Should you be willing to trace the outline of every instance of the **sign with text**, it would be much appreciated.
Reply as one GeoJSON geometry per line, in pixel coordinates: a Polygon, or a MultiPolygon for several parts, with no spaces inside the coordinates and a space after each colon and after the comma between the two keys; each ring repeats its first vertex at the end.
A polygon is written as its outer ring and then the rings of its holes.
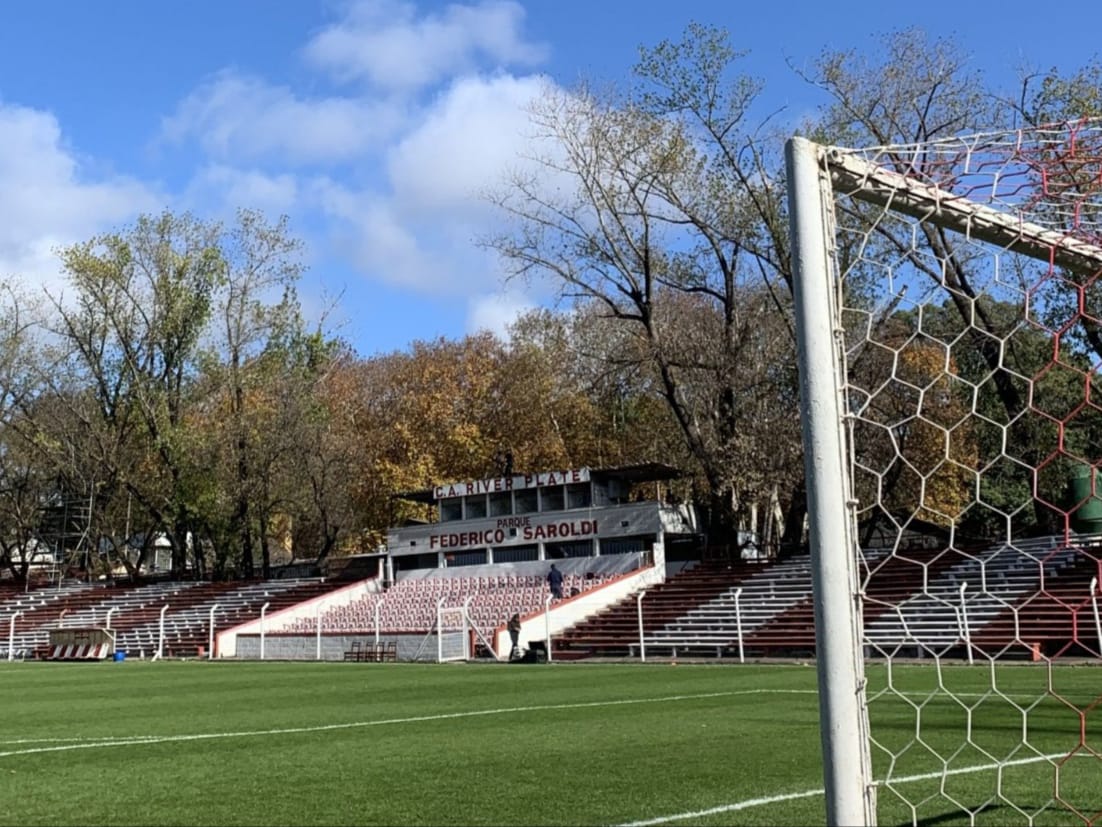
{"type": "Polygon", "coordinates": [[[434,496],[437,500],[447,498],[510,491],[521,489],[555,486],[589,482],[590,473],[588,468],[526,474],[445,484],[433,488],[434,496]]]}
{"type": "Polygon", "coordinates": [[[427,539],[429,550],[456,549],[546,541],[566,541],[592,538],[598,534],[598,521],[594,519],[574,519],[536,520],[529,516],[508,516],[496,520],[496,524],[463,530],[437,532],[430,534],[427,539]]]}

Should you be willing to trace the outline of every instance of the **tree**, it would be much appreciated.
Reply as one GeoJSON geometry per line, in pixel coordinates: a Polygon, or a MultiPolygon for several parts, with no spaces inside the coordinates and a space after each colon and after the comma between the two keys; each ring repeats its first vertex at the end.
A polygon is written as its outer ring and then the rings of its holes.
{"type": "Polygon", "coordinates": [[[250,410],[251,404],[265,396],[264,389],[282,385],[281,379],[296,358],[291,353],[306,341],[295,288],[303,269],[299,259],[302,243],[290,234],[286,216],[270,225],[262,215],[252,210],[239,210],[234,224],[219,235],[219,250],[225,266],[223,283],[213,297],[212,324],[215,341],[204,363],[212,392],[224,394],[226,405],[225,429],[230,472],[226,479],[233,505],[226,525],[230,534],[221,531],[219,539],[225,551],[236,550],[232,556],[245,577],[253,576],[254,557],[259,549],[262,573],[267,578],[271,564],[266,528],[256,511],[270,512],[271,504],[262,497],[263,481],[270,473],[271,454],[264,448],[264,441],[284,442],[277,437],[288,432],[284,421],[278,429],[270,416],[265,427],[263,412],[250,410]],[[268,467],[255,470],[254,460],[268,467]],[[268,453],[268,462],[259,457],[268,453]]]}
{"type": "Polygon", "coordinates": [[[27,415],[44,391],[43,378],[49,371],[46,352],[37,336],[40,323],[39,308],[34,300],[12,283],[0,283],[0,526],[0,565],[8,569],[15,578],[25,579],[29,576],[32,554],[45,551],[46,540],[42,532],[45,512],[50,498],[56,491],[51,470],[43,460],[38,444],[38,432],[27,415]]]}
{"type": "Polygon", "coordinates": [[[583,466],[606,467],[662,459],[689,470],[690,459],[684,450],[684,442],[668,408],[654,391],[653,380],[640,371],[645,361],[627,345],[624,327],[585,306],[566,312],[534,311],[518,319],[510,331],[510,359],[506,367],[511,400],[526,400],[509,411],[514,430],[524,435],[520,447],[527,467],[583,466]],[[560,451],[558,456],[533,452],[560,451]]]}
{"type": "MultiPolygon", "coordinates": [[[[976,438],[981,457],[989,458],[981,469],[982,502],[996,510],[984,517],[975,509],[963,519],[988,529],[1009,513],[1021,523],[1015,531],[1054,531],[1062,518],[1052,486],[1059,486],[1063,463],[1053,462],[1059,417],[1050,412],[1066,406],[1068,369],[1082,377],[1078,393],[1082,399],[1086,374],[1078,366],[1085,344],[1102,356],[1102,340],[1089,313],[1080,313],[1080,300],[1099,308],[1095,279],[1053,273],[1047,264],[1005,252],[999,259],[1000,279],[989,279],[992,256],[977,255],[968,239],[925,222],[918,227],[917,245],[906,222],[869,221],[856,203],[844,218],[854,227],[876,227],[863,241],[868,260],[892,261],[914,275],[914,290],[942,293],[941,323],[968,333],[955,352],[963,375],[975,376],[979,390],[973,402],[985,417],[976,438]],[[1015,327],[1012,321],[1025,315],[1024,296],[1033,295],[1028,327],[1015,327]],[[1054,348],[1063,355],[1064,365],[1050,364],[1054,348]],[[1012,456],[1003,451],[1000,439],[1005,436],[1012,456]],[[1021,504],[1032,502],[1027,518],[1021,504]],[[956,322],[948,323],[945,313],[956,315],[956,322]]],[[[1063,80],[1048,72],[1037,87],[1027,78],[1016,101],[994,93],[951,40],[929,41],[919,29],[907,29],[886,37],[883,59],[871,62],[852,52],[824,52],[809,79],[828,92],[833,101],[815,127],[820,138],[834,144],[881,147],[877,159],[896,171],[952,190],[966,165],[965,148],[958,143],[958,157],[951,157],[948,143],[940,153],[911,153],[908,146],[1060,116],[1097,102],[1096,91],[1089,90],[1089,72],[1063,80]]],[[[1090,170],[1075,164],[1065,148],[1049,147],[1035,157],[1018,159],[1049,180],[1045,190],[1060,189],[1080,195],[1097,184],[1090,170]]],[[[1037,205],[1036,219],[1044,222],[1046,205],[1037,205]]],[[[873,318],[870,329],[876,330],[885,320],[873,318]]],[[[1098,157],[1096,147],[1084,155],[1098,157]]]]}
{"type": "MultiPolygon", "coordinates": [[[[126,490],[171,542],[173,575],[182,577],[195,520],[193,489],[203,476],[190,459],[196,435],[188,430],[186,417],[199,344],[210,318],[212,296],[224,278],[225,264],[218,247],[217,229],[190,216],[165,213],[157,217],[144,216],[124,232],[103,235],[61,250],[61,265],[76,295],[71,303],[54,296],[61,339],[68,345],[72,380],[87,388],[94,407],[72,410],[102,437],[93,456],[84,456],[85,467],[96,468],[95,481],[112,493],[126,490]]],[[[196,571],[203,569],[196,547],[196,571]]],[[[63,392],[59,398],[77,398],[63,392]]]]}
{"type": "Polygon", "coordinates": [[[374,470],[393,492],[432,485],[442,480],[479,478],[501,473],[503,453],[511,451],[517,469],[560,464],[570,459],[559,424],[549,407],[556,401],[540,394],[549,385],[544,364],[527,345],[512,350],[492,334],[484,332],[454,342],[443,339],[414,343],[410,353],[394,353],[374,359],[365,374],[372,398],[365,400],[364,430],[370,430],[374,470]]]}
{"type": "MultiPolygon", "coordinates": [[[[721,31],[693,25],[681,43],[666,42],[644,53],[636,71],[641,85],[626,96],[548,90],[531,112],[544,152],[532,155],[532,172],[514,174],[503,189],[490,195],[513,225],[485,242],[503,256],[515,277],[541,276],[557,282],[563,301],[586,306],[623,326],[634,359],[646,364],[655,389],[670,410],[707,484],[708,519],[714,536],[733,539],[740,509],[765,495],[778,479],[762,480],[757,462],[767,451],[749,451],[754,424],[765,420],[781,427],[770,432],[794,434],[794,375],[782,367],[792,364],[793,333],[785,321],[790,279],[779,146],[746,126],[761,84],[752,78],[729,76],[738,57],[721,31]]],[[[798,489],[798,441],[774,456],[786,490],[798,489]]]]}
{"type": "Polygon", "coordinates": [[[348,396],[345,367],[352,357],[337,342],[326,342],[320,334],[293,338],[293,345],[281,350],[281,371],[268,383],[269,404],[263,407],[267,415],[255,453],[258,493],[256,509],[264,550],[265,572],[271,555],[269,547],[275,541],[283,542],[294,558],[311,558],[318,564],[343,545],[362,551],[353,496],[357,480],[363,475],[367,460],[355,430],[356,401],[348,396]]]}

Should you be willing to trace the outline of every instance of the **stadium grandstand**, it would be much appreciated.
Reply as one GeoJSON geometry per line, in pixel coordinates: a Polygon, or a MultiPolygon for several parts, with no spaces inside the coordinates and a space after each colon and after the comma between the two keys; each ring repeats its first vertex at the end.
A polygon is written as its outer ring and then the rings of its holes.
{"type": "MultiPolygon", "coordinates": [[[[652,464],[601,470],[579,469],[458,482],[402,495],[436,508],[437,521],[392,528],[385,552],[332,567],[325,578],[304,576],[245,582],[59,582],[36,585],[0,581],[0,656],[9,659],[203,658],[363,660],[444,660],[444,640],[458,641],[451,658],[506,660],[511,648],[505,624],[514,613],[520,616],[522,649],[561,661],[597,658],[691,657],[725,659],[813,657],[816,645],[810,562],[806,551],[765,559],[709,553],[691,505],[667,502],[661,485],[677,476],[675,468],[652,464]],[[547,576],[552,562],[563,574],[561,599],[552,598],[547,576]]],[[[1075,656],[1084,630],[1096,632],[1102,534],[1022,539],[1014,544],[946,543],[938,536],[915,534],[904,548],[868,548],[862,559],[863,620],[870,657],[1026,658],[1075,656]]]]}

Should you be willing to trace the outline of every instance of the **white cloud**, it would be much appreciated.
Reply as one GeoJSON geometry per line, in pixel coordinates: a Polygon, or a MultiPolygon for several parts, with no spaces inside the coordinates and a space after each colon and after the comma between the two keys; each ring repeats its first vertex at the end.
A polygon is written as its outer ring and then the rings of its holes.
{"type": "Polygon", "coordinates": [[[481,199],[482,191],[500,184],[506,171],[520,164],[523,151],[529,147],[531,126],[525,107],[544,89],[545,81],[537,77],[496,76],[492,78],[468,77],[457,80],[424,116],[417,128],[405,136],[389,154],[387,173],[396,198],[403,210],[453,210],[458,216],[469,216],[472,209],[484,211],[488,207],[481,199]]]}
{"type": "Polygon", "coordinates": [[[51,113],[21,106],[0,104],[0,231],[0,276],[20,275],[29,285],[46,287],[55,292],[62,286],[55,250],[62,246],[86,240],[100,232],[119,229],[142,212],[156,212],[165,206],[150,186],[125,177],[111,176],[90,180],[83,176],[79,160],[65,144],[59,123],[51,113]]]}
{"type": "Polygon", "coordinates": [[[489,330],[503,340],[508,340],[509,336],[508,328],[522,313],[532,309],[536,305],[531,297],[516,291],[509,291],[475,296],[469,302],[467,327],[470,334],[483,330],[489,330]]]}
{"type": "Polygon", "coordinates": [[[541,285],[506,284],[496,253],[475,246],[473,232],[489,230],[489,225],[468,221],[461,208],[456,209],[453,222],[434,220],[415,223],[396,214],[394,201],[375,195],[353,192],[329,182],[320,198],[338,228],[329,240],[328,248],[351,263],[363,278],[439,301],[457,301],[466,304],[466,333],[487,329],[506,339],[508,326],[521,313],[537,305],[541,285]],[[455,223],[467,228],[467,233],[455,231],[455,223]]]}
{"type": "Polygon", "coordinates": [[[346,257],[367,278],[425,293],[441,291],[457,292],[453,277],[457,262],[436,244],[415,232],[414,227],[395,213],[392,203],[376,194],[355,192],[333,183],[318,187],[322,208],[339,223],[334,226],[332,240],[339,255],[346,257]]]}
{"type": "Polygon", "coordinates": [[[412,3],[382,1],[351,4],[343,18],[310,40],[305,50],[308,62],[342,80],[363,80],[362,97],[315,97],[233,71],[223,71],[195,89],[163,124],[162,137],[177,143],[195,143],[209,161],[195,175],[187,191],[187,203],[199,214],[247,206],[290,215],[298,228],[308,227],[310,245],[329,273],[350,268],[364,282],[452,303],[453,308],[466,308],[472,331],[484,326],[499,333],[530,300],[501,296],[501,269],[495,253],[476,247],[476,239],[489,234],[501,217],[482,195],[502,182],[529,146],[531,128],[526,109],[548,81],[536,75],[517,77],[502,70],[504,64],[533,64],[542,58],[543,50],[524,41],[519,32],[525,10],[517,3],[492,0],[473,5],[453,5],[420,17],[412,3]],[[493,62],[493,71],[478,73],[493,62]]]}
{"type": "Polygon", "coordinates": [[[340,222],[339,247],[363,275],[419,292],[452,295],[476,295],[498,288],[501,278],[494,254],[476,247],[477,238],[488,234],[500,216],[484,198],[482,191],[503,181],[507,170],[518,163],[519,154],[527,145],[528,122],[524,107],[543,85],[540,79],[499,76],[492,78],[467,77],[456,82],[423,115],[419,125],[388,153],[386,180],[360,190],[332,180],[316,190],[316,198],[326,212],[340,222]]]}
{"type": "Polygon", "coordinates": [[[256,209],[274,217],[291,212],[298,203],[301,191],[298,178],[289,172],[272,174],[254,169],[241,169],[221,164],[211,164],[199,170],[190,182],[182,200],[184,204],[197,213],[215,211],[224,217],[232,216],[238,208],[256,209]]]}
{"type": "Polygon", "coordinates": [[[289,89],[269,84],[265,81],[226,70],[219,73],[192,92],[162,124],[162,135],[165,140],[178,143],[193,138],[208,155],[220,159],[237,160],[274,159],[298,163],[336,163],[358,158],[395,132],[404,119],[400,109],[390,102],[338,97],[307,99],[298,97],[289,89]]]}
{"type": "Polygon", "coordinates": [[[410,91],[426,87],[456,74],[467,72],[481,64],[533,66],[546,59],[546,47],[525,41],[519,32],[526,12],[520,4],[509,0],[489,0],[473,5],[450,4],[440,13],[418,17],[413,4],[396,0],[364,0],[351,5],[345,19],[324,29],[309,41],[304,50],[307,61],[342,81],[363,80],[376,89],[410,91]]]}

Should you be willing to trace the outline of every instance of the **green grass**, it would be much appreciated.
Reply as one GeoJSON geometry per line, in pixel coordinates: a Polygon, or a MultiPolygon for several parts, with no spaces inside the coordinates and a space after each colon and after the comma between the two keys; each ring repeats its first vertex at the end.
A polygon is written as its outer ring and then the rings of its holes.
{"type": "MultiPolygon", "coordinates": [[[[23,825],[421,825],[591,825],[656,820],[674,825],[825,823],[815,669],[801,665],[573,664],[536,665],[159,662],[127,661],[90,664],[1,664],[0,677],[6,703],[0,739],[0,824],[23,825]]],[[[1050,672],[1042,665],[999,668],[869,668],[876,777],[892,776],[879,790],[879,824],[968,824],[967,807],[981,824],[1084,824],[1102,812],[1102,758],[1072,758],[1058,770],[1062,802],[1053,800],[1055,765],[1036,756],[1072,753],[1081,742],[1102,751],[1099,669],[1063,666],[1050,672]],[[995,759],[1013,762],[1001,775],[1005,800],[996,798],[997,773],[983,768],[995,759]]]]}

